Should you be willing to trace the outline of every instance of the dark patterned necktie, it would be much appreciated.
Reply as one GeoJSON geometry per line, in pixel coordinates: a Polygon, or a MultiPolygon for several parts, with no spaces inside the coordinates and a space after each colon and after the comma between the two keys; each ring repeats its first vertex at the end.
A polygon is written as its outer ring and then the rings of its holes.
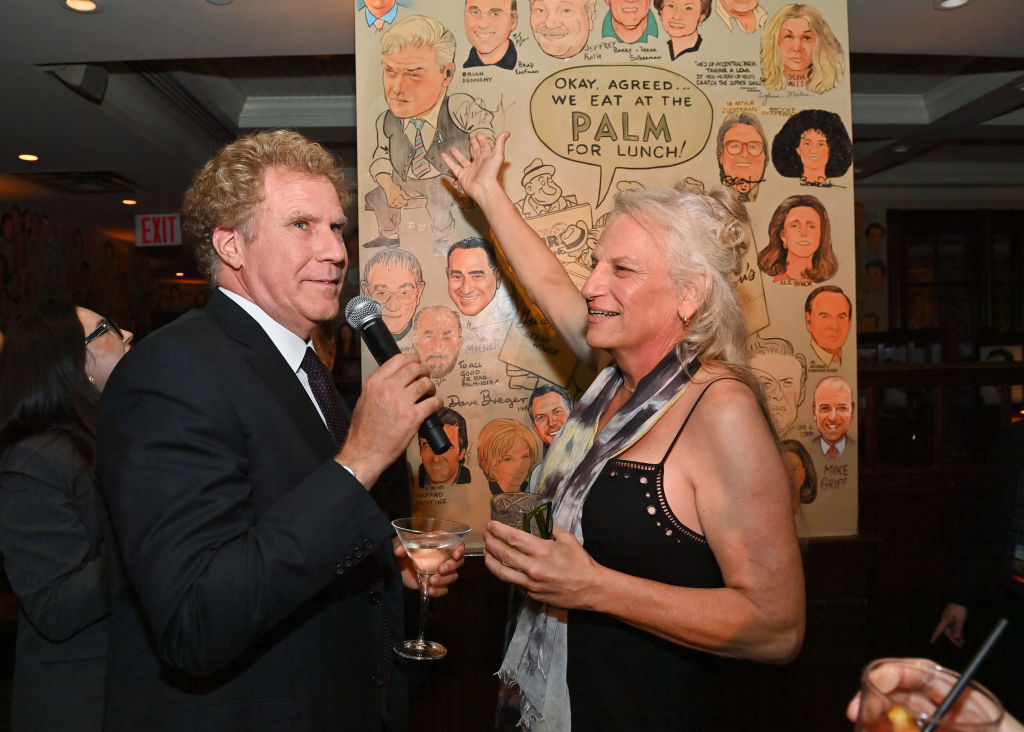
{"type": "Polygon", "coordinates": [[[347,431],[347,420],[341,408],[331,376],[312,348],[307,347],[301,366],[307,377],[313,395],[324,417],[330,432],[336,443],[340,447],[344,441],[347,431]]]}

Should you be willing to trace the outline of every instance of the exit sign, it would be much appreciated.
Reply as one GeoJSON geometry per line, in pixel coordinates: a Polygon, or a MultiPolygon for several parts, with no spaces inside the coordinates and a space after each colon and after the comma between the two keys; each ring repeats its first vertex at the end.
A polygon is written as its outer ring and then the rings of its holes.
{"type": "Polygon", "coordinates": [[[158,246],[177,246],[181,244],[180,215],[176,214],[152,214],[135,216],[135,242],[137,247],[158,246]]]}

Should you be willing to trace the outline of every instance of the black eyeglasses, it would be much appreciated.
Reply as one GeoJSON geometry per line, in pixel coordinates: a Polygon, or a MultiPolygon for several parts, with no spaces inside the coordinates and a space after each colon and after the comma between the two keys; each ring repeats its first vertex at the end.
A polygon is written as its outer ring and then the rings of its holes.
{"type": "Polygon", "coordinates": [[[111,328],[121,341],[124,339],[122,332],[114,322],[108,319],[104,319],[94,330],[85,337],[84,342],[87,345],[111,328]]]}

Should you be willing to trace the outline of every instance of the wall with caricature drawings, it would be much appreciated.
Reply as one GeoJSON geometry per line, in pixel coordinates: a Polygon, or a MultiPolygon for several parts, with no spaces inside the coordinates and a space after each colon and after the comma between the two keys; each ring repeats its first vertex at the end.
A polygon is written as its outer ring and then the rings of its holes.
{"type": "Polygon", "coordinates": [[[361,289],[381,301],[386,322],[403,350],[416,352],[429,366],[446,407],[442,416],[455,447],[443,456],[414,444],[409,450],[414,511],[469,521],[478,531],[486,521],[491,494],[526,487],[548,444],[593,374],[579,366],[502,268],[481,215],[453,184],[439,153],[455,146],[467,151],[469,135],[511,130],[505,186],[525,219],[547,241],[578,285],[586,279],[591,251],[605,224],[617,190],[680,184],[699,191],[726,186],[747,206],[753,245],[735,278],[750,328],[749,354],[762,382],[792,471],[805,534],[843,536],[857,531],[856,369],[853,195],[849,63],[845,0],[797,4],[760,0],[427,0],[358,0],[356,10],[358,125],[361,135],[358,170],[361,289]]]}

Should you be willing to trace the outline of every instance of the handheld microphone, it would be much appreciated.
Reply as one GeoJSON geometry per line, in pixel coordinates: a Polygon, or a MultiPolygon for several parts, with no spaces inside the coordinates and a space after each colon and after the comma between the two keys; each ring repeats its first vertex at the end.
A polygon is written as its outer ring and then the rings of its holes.
{"type": "MultiPolygon", "coordinates": [[[[372,355],[379,365],[401,352],[394,338],[384,323],[381,305],[371,297],[364,295],[359,295],[352,298],[346,306],[345,317],[348,324],[358,332],[372,355]]],[[[419,429],[419,435],[426,440],[435,454],[440,455],[451,449],[451,443],[443,428],[443,424],[435,412],[426,419],[419,429]]]]}

